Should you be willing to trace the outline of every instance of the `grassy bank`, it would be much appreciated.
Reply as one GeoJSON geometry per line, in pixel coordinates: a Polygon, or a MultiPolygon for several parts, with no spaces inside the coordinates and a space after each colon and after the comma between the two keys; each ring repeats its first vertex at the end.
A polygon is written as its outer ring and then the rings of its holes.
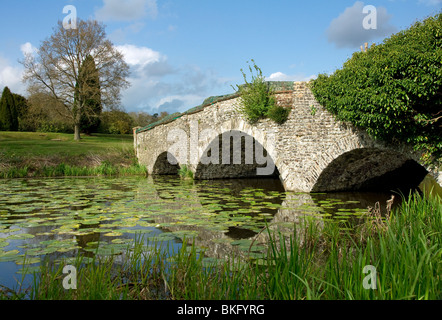
{"type": "Polygon", "coordinates": [[[83,136],[81,141],[74,141],[72,134],[41,133],[5,132],[0,132],[0,178],[50,177],[63,176],[89,176],[112,175],[123,175],[146,174],[146,167],[138,165],[134,153],[132,135],[111,135],[95,134],[91,136],[83,136]]]}
{"type": "Polygon", "coordinates": [[[269,231],[271,239],[268,251],[260,258],[254,257],[242,262],[232,257],[216,263],[203,257],[203,253],[193,245],[185,245],[174,255],[169,257],[158,242],[147,243],[141,238],[128,248],[127,254],[120,258],[109,256],[86,263],[79,257],[75,263],[78,270],[76,290],[65,290],[62,285],[64,265],[43,265],[39,274],[35,275],[33,287],[3,294],[3,298],[21,299],[27,296],[32,299],[172,299],[176,300],[243,299],[253,300],[268,299],[280,300],[299,299],[413,299],[440,299],[442,292],[442,206],[440,198],[414,195],[387,218],[381,218],[378,213],[367,215],[367,222],[353,233],[347,233],[335,223],[329,222],[322,228],[315,224],[293,236],[288,241],[269,231]],[[371,287],[364,289],[364,281],[375,273],[364,273],[364,268],[368,265],[376,267],[375,277],[367,282],[371,287]]]}

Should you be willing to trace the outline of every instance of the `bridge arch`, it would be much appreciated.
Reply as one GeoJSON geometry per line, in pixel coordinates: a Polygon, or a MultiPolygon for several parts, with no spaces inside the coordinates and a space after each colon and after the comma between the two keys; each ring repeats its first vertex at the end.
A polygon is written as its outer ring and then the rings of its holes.
{"type": "Polygon", "coordinates": [[[178,172],[180,167],[178,162],[176,158],[170,152],[166,151],[164,152],[163,152],[158,155],[151,171],[151,174],[156,175],[178,175],[178,172]]]}
{"type": "Polygon", "coordinates": [[[258,139],[253,136],[253,132],[247,133],[243,131],[231,129],[233,130],[226,130],[221,133],[213,135],[202,141],[205,141],[199,149],[204,151],[200,153],[197,166],[195,167],[194,178],[199,179],[245,178],[248,177],[279,177],[279,172],[271,153],[262,144],[268,144],[269,139],[261,134],[258,139]]]}
{"type": "Polygon", "coordinates": [[[312,189],[312,192],[330,192],[347,191],[351,190],[356,191],[382,191],[401,190],[408,193],[408,190],[417,188],[420,183],[428,173],[427,169],[410,156],[400,152],[386,149],[370,147],[368,148],[359,148],[345,152],[330,162],[326,168],[322,171],[312,189]]]}

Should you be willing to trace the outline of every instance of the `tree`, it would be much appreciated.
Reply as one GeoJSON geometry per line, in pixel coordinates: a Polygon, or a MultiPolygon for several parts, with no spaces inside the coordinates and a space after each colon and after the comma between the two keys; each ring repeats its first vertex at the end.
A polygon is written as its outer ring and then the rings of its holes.
{"type": "Polygon", "coordinates": [[[97,68],[96,70],[95,62],[92,56],[88,55],[81,66],[79,73],[79,79],[86,77],[87,81],[80,81],[81,84],[87,86],[87,88],[82,88],[77,94],[77,99],[81,99],[84,100],[84,108],[82,111],[80,121],[81,131],[89,134],[96,131],[100,124],[100,117],[102,110],[100,84],[99,74],[97,68]],[[79,92],[82,92],[84,96],[80,96],[79,92]]]}
{"type": "Polygon", "coordinates": [[[24,79],[31,86],[37,87],[39,91],[48,93],[58,101],[62,106],[60,114],[71,121],[75,134],[75,140],[80,140],[81,115],[91,116],[91,108],[87,105],[90,100],[101,101],[102,105],[110,109],[119,105],[121,90],[127,88],[129,84],[126,79],[129,74],[129,67],[124,61],[123,56],[106,37],[105,28],[101,23],[93,20],[84,21],[80,19],[77,22],[77,28],[65,29],[62,22],[58,21],[58,26],[54,28],[53,34],[43,42],[35,55],[27,54],[22,63],[26,69],[24,79]],[[88,56],[93,57],[95,68],[89,67],[92,63],[85,62],[88,56]],[[97,72],[99,79],[99,85],[90,85],[97,80],[97,72]],[[81,66],[85,66],[81,72],[81,66]]]}
{"type": "Polygon", "coordinates": [[[442,17],[440,13],[421,22],[388,38],[381,44],[372,46],[365,52],[355,52],[342,68],[331,75],[320,74],[312,83],[312,90],[317,100],[340,120],[349,122],[358,127],[363,128],[373,137],[392,142],[408,143],[423,152],[423,161],[436,162],[442,158],[442,17]]]}
{"type": "Polygon", "coordinates": [[[2,96],[0,102],[0,129],[6,131],[18,131],[18,118],[17,111],[13,94],[11,92],[8,87],[5,87],[3,91],[2,96]]]}
{"type": "Polygon", "coordinates": [[[29,105],[27,99],[21,95],[20,94],[12,93],[14,100],[17,113],[18,121],[18,130],[22,130],[21,125],[23,121],[27,116],[29,109],[29,105]]]}
{"type": "Polygon", "coordinates": [[[103,112],[102,117],[102,121],[100,127],[101,133],[118,134],[127,134],[131,133],[134,125],[134,121],[126,112],[119,110],[113,110],[111,111],[103,112]]]}

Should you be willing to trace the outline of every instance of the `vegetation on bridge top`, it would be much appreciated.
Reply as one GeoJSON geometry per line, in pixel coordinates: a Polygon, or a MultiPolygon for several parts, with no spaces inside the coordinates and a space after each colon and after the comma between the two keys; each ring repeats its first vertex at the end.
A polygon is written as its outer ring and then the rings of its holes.
{"type": "Polygon", "coordinates": [[[395,143],[408,143],[424,153],[422,161],[437,163],[442,157],[442,12],[419,22],[387,39],[382,44],[374,45],[364,52],[356,52],[341,68],[331,75],[320,74],[312,83],[312,90],[317,100],[340,120],[349,122],[358,127],[366,129],[372,137],[395,143]]]}
{"type": "MultiPolygon", "coordinates": [[[[177,112],[169,115],[156,122],[152,123],[147,126],[140,128],[136,131],[137,133],[150,130],[154,128],[159,125],[165,124],[173,121],[183,116],[199,112],[212,105],[219,102],[239,97],[241,93],[237,92],[229,94],[217,96],[212,96],[204,100],[202,104],[198,106],[192,108],[182,113],[177,112]]],[[[274,92],[289,91],[293,91],[293,81],[266,81],[265,85],[274,92]]],[[[239,86],[240,87],[247,85],[245,84],[239,86]]]]}

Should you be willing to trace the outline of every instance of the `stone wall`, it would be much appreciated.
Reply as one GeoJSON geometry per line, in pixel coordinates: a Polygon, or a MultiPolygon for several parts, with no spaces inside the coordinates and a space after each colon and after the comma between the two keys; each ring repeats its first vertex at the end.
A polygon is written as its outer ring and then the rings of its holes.
{"type": "Polygon", "coordinates": [[[134,138],[139,162],[147,166],[149,173],[161,172],[156,166],[164,166],[164,154],[171,153],[180,165],[186,164],[195,173],[196,178],[220,178],[225,171],[225,177],[237,177],[248,176],[257,166],[245,166],[244,159],[246,152],[241,147],[242,164],[222,167],[215,165],[201,165],[201,161],[213,147],[214,141],[227,132],[239,131],[255,140],[254,145],[261,145],[266,151],[286,189],[309,192],[332,191],[351,189],[361,189],[376,186],[378,191],[384,184],[389,188],[393,186],[396,178],[407,176],[413,181],[422,180],[427,172],[425,168],[419,164],[420,155],[414,152],[407,145],[390,145],[381,141],[375,141],[362,130],[356,128],[351,125],[338,121],[316,101],[306,82],[294,82],[276,94],[278,104],[292,109],[285,124],[279,125],[268,119],[263,120],[253,125],[247,123],[237,110],[241,98],[235,96],[215,102],[192,114],[185,114],[171,122],[159,125],[149,130],[139,131],[134,138]],[[396,173],[383,180],[378,178],[392,172],[396,173]],[[157,161],[161,154],[163,160],[157,161]]]}

